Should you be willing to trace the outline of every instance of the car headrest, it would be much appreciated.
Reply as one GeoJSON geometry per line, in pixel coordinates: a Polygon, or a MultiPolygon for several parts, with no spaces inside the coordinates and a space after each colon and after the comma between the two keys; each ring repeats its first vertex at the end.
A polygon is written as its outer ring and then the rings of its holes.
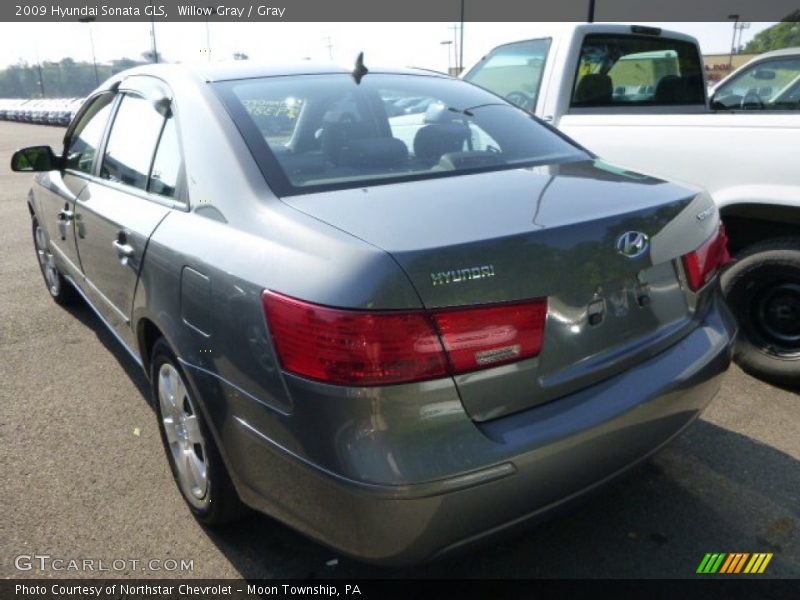
{"type": "Polygon", "coordinates": [[[574,102],[577,104],[607,104],[612,101],[613,85],[611,78],[607,75],[598,73],[596,74],[588,74],[581,78],[577,85],[574,96],[574,102]]]}
{"type": "Polygon", "coordinates": [[[405,143],[399,139],[392,137],[381,137],[377,138],[365,138],[351,140],[340,150],[339,165],[360,168],[377,168],[390,167],[404,162],[408,157],[408,149],[405,143]]]}
{"type": "Polygon", "coordinates": [[[320,139],[320,146],[322,151],[331,162],[335,164],[340,164],[342,151],[351,141],[368,137],[369,133],[364,125],[357,122],[348,121],[346,122],[336,122],[326,123],[323,128],[320,139]]]}
{"type": "Polygon", "coordinates": [[[438,123],[424,126],[417,131],[413,142],[414,152],[417,158],[435,163],[445,154],[463,150],[464,144],[470,134],[469,126],[459,123],[438,123]]]}
{"type": "Polygon", "coordinates": [[[685,85],[681,78],[676,75],[664,75],[659,81],[656,87],[654,99],[656,103],[674,103],[680,99],[683,93],[685,85]]]}

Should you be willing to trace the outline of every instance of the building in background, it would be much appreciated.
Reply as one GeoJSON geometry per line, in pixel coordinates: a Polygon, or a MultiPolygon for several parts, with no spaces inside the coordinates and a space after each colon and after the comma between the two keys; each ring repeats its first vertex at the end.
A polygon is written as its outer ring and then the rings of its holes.
{"type": "Polygon", "coordinates": [[[711,54],[703,56],[704,66],[708,83],[710,85],[714,85],[729,74],[752,59],[759,55],[757,54],[735,54],[731,56],[728,52],[724,54],[711,54]]]}

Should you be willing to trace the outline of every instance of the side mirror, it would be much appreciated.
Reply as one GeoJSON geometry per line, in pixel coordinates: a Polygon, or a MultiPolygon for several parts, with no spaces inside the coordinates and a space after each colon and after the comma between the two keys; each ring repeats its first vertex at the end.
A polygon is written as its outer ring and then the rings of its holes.
{"type": "Polygon", "coordinates": [[[40,172],[56,170],[60,168],[60,160],[54,153],[50,146],[33,146],[18,150],[12,155],[11,162],[11,170],[17,172],[40,172]]]}

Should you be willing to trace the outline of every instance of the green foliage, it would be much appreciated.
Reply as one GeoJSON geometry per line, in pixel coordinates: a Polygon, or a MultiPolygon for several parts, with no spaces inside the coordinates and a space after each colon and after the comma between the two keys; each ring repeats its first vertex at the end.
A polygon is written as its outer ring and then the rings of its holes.
{"type": "Polygon", "coordinates": [[[744,53],[759,53],[790,47],[796,47],[800,46],[800,9],[788,16],[781,22],[755,35],[753,39],[745,46],[744,53]]]}
{"type": "Polygon", "coordinates": [[[101,82],[117,72],[145,63],[136,60],[125,58],[114,60],[109,64],[97,64],[97,78],[96,78],[93,64],[89,62],[77,62],[70,58],[64,58],[57,62],[43,61],[41,66],[21,61],[0,71],[0,97],[9,98],[41,98],[40,72],[46,98],[55,98],[84,97],[96,87],[96,81],[101,82]]]}

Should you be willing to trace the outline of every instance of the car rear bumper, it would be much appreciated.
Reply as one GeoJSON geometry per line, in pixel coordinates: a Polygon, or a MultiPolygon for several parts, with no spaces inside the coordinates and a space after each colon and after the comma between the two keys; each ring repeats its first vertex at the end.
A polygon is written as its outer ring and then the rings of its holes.
{"type": "Polygon", "coordinates": [[[721,376],[729,366],[736,325],[723,303],[716,299],[700,325],[674,346],[624,373],[559,400],[489,422],[473,425],[495,450],[494,463],[439,479],[403,485],[386,485],[367,482],[319,466],[276,443],[239,418],[226,419],[226,446],[235,445],[231,467],[240,494],[246,503],[285,522],[338,551],[371,562],[399,565],[422,561],[542,517],[602,485],[658,450],[697,418],[719,390],[721,376]]]}

